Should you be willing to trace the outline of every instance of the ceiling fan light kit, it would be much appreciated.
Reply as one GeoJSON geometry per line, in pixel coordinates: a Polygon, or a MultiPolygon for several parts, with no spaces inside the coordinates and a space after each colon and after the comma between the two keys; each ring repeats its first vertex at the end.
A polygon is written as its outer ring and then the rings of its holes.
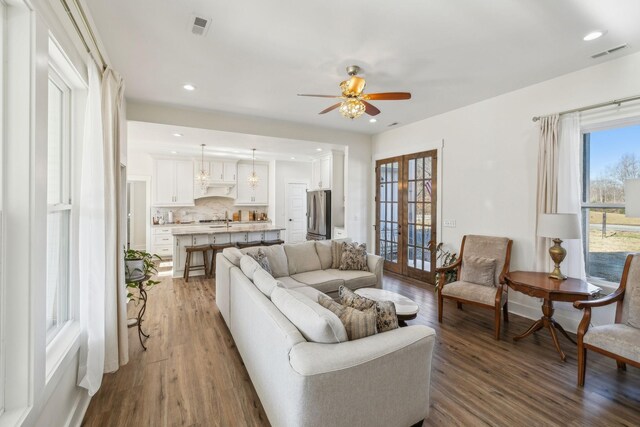
{"type": "Polygon", "coordinates": [[[357,65],[347,66],[347,73],[351,78],[340,83],[340,87],[342,92],[342,96],[322,95],[298,94],[298,96],[305,96],[342,99],[343,100],[323,110],[318,114],[324,114],[338,108],[342,116],[349,119],[355,119],[361,116],[365,113],[371,116],[379,114],[380,110],[368,102],[370,100],[405,100],[411,98],[411,94],[407,92],[396,92],[365,94],[363,93],[366,83],[365,79],[356,75],[362,70],[357,65]]]}

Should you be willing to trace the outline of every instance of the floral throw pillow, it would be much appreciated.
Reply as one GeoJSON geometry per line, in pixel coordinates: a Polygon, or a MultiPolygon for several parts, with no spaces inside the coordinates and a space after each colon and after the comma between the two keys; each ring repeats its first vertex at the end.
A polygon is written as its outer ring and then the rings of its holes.
{"type": "Polygon", "coordinates": [[[350,270],[369,271],[367,263],[367,258],[366,243],[359,244],[357,243],[352,243],[342,242],[342,251],[341,260],[339,268],[341,270],[350,270]]]}
{"type": "Polygon", "coordinates": [[[378,333],[396,329],[399,327],[397,316],[394,303],[390,301],[375,301],[357,294],[350,289],[344,286],[340,286],[339,291],[339,300],[342,305],[362,311],[369,310],[375,308],[376,314],[376,328],[378,333]]]}
{"type": "Polygon", "coordinates": [[[257,252],[251,253],[246,253],[250,256],[259,264],[261,268],[268,272],[270,274],[272,274],[272,272],[269,261],[265,252],[262,248],[259,248],[257,252]]]}
{"type": "Polygon", "coordinates": [[[341,304],[350,307],[360,310],[364,310],[369,309],[375,306],[376,301],[367,298],[359,295],[343,285],[341,285],[338,290],[339,296],[339,300],[341,304]]]}

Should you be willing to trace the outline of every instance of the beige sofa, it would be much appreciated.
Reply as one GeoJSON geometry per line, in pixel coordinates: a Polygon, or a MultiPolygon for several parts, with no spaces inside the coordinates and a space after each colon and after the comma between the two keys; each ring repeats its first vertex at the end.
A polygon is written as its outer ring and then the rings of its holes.
{"type": "MultiPolygon", "coordinates": [[[[431,360],[435,338],[435,331],[428,327],[415,325],[378,334],[354,341],[340,341],[330,344],[307,340],[303,329],[299,330],[279,308],[278,301],[273,300],[251,280],[266,273],[257,273],[252,259],[233,250],[226,250],[216,256],[216,303],[230,331],[270,422],[274,426],[329,426],[380,425],[406,427],[420,422],[428,416],[431,360]]],[[[324,291],[331,296],[343,282],[348,287],[382,286],[382,259],[374,255],[369,255],[369,267],[373,272],[366,274],[331,269],[325,251],[327,242],[308,242],[301,244],[264,247],[274,275],[278,277],[280,292],[286,291],[317,304],[317,295],[324,291]]]]}

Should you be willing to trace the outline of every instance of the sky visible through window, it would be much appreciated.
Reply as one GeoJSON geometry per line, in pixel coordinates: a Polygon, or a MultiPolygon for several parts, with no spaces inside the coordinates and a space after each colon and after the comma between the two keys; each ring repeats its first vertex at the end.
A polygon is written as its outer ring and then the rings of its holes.
{"type": "Polygon", "coordinates": [[[591,133],[591,179],[598,179],[607,177],[607,168],[614,166],[621,157],[626,154],[633,154],[640,159],[640,125],[636,125],[594,132],[591,133]]]}

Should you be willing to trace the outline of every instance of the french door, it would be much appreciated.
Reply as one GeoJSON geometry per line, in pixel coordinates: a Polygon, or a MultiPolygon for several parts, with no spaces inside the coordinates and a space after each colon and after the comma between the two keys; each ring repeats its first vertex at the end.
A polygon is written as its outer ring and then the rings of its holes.
{"type": "Polygon", "coordinates": [[[434,283],[436,261],[435,257],[437,200],[436,196],[437,152],[433,150],[424,152],[378,160],[376,164],[376,253],[383,257],[385,270],[393,272],[430,283],[434,283]]]}

